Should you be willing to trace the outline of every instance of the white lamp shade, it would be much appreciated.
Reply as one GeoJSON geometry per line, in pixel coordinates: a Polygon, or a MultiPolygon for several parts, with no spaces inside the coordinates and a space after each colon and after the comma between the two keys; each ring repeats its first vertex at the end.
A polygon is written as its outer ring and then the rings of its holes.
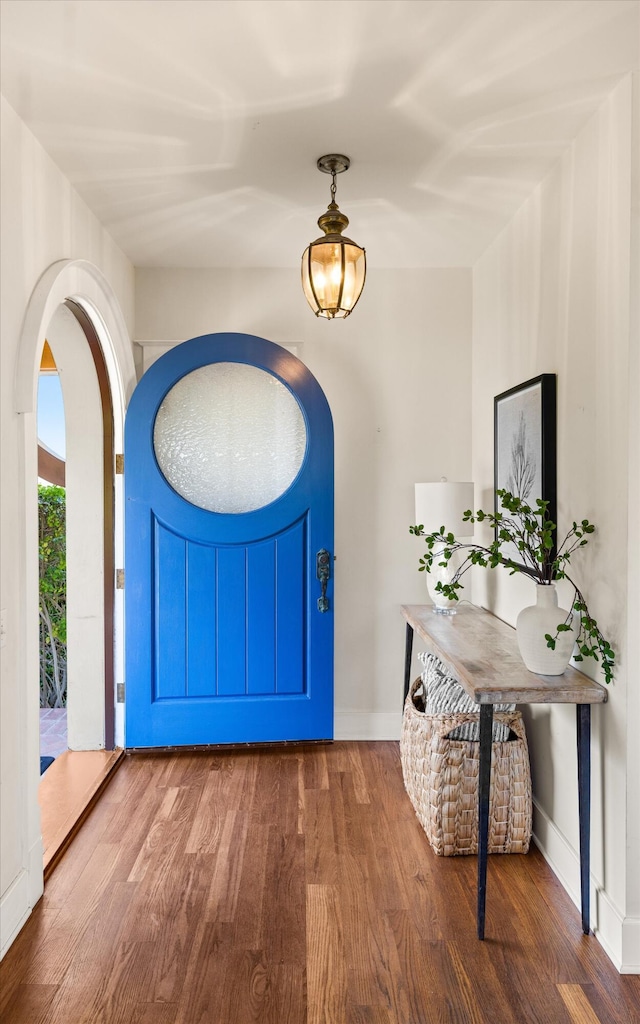
{"type": "Polygon", "coordinates": [[[470,482],[458,482],[440,481],[442,482],[415,483],[415,525],[423,525],[425,533],[431,533],[439,530],[443,526],[457,537],[473,535],[473,526],[462,522],[465,511],[473,508],[474,496],[474,484],[470,482]]]}

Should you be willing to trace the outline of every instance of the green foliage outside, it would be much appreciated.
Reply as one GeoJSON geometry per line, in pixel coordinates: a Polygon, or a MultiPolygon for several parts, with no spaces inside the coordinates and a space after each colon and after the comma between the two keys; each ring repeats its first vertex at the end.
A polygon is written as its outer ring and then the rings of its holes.
{"type": "Polygon", "coordinates": [[[65,707],[67,694],[66,569],[66,513],[64,488],[50,485],[39,485],[38,492],[40,607],[40,707],[65,707]]]}

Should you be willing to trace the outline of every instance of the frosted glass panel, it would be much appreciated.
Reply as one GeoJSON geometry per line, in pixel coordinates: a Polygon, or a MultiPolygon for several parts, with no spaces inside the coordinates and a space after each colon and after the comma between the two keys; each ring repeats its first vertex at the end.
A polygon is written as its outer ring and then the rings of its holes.
{"type": "Polygon", "coordinates": [[[256,367],[240,363],[220,362],[201,367],[181,378],[165,397],[158,411],[154,428],[154,449],[161,471],[171,486],[184,498],[200,508],[221,513],[240,513],[252,511],[271,503],[287,490],[298,474],[306,450],[306,427],[298,401],[274,375],[256,367]]]}

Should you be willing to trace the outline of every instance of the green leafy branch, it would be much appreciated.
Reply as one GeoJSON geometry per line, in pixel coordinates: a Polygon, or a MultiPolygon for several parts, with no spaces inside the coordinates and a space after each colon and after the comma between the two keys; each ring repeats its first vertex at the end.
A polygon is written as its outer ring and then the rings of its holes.
{"type": "Polygon", "coordinates": [[[503,511],[490,512],[466,510],[462,520],[472,524],[485,522],[494,529],[494,541],[488,546],[457,541],[454,534],[446,531],[444,525],[437,531],[426,534],[422,525],[410,526],[410,533],[424,538],[428,550],[420,560],[419,571],[430,572],[434,563],[446,568],[455,553],[463,552],[463,559],[448,583],[438,582],[434,588],[450,600],[457,601],[462,577],[473,565],[492,569],[502,564],[511,574],[523,573],[539,584],[548,585],[565,578],[574,588],[572,604],[565,621],[559,624],[554,635],[546,634],[547,647],[554,649],[560,633],[570,631],[573,612],[581,617],[574,660],[581,661],[588,656],[601,663],[606,683],[613,679],[615,654],[589,611],[583,594],[567,570],[574,552],[588,543],[588,537],[595,532],[595,526],[585,519],[580,522],[574,521],[561,543],[555,548],[556,524],[548,517],[548,501],[536,499],[535,509],[507,490],[496,490],[503,511]],[[515,546],[521,561],[517,562],[504,551],[506,545],[515,546]]]}

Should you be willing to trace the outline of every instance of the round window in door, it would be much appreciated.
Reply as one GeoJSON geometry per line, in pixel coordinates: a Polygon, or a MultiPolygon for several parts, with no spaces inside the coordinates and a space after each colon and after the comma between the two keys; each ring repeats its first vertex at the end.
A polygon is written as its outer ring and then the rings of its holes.
{"type": "Polygon", "coordinates": [[[287,491],[297,476],[303,463],[307,442],[305,419],[296,398],[278,378],[257,366],[231,362],[217,362],[200,367],[185,375],[168,391],[157,412],[153,436],[155,455],[164,478],[178,494],[196,507],[222,514],[251,512],[270,504],[287,491]]]}

